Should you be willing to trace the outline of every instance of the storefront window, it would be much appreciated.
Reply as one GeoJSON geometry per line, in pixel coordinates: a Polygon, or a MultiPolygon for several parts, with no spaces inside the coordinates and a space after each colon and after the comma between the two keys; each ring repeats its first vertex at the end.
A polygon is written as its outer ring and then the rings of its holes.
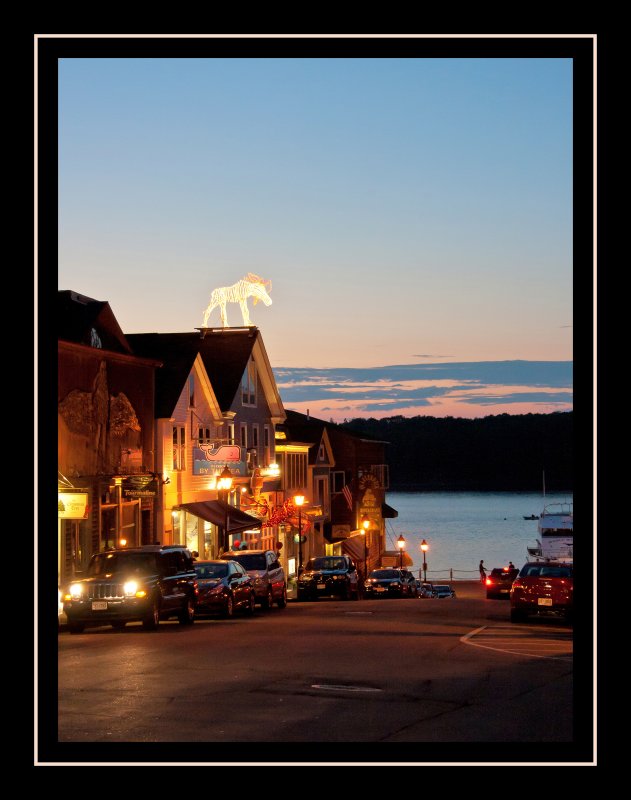
{"type": "Polygon", "coordinates": [[[172,543],[177,544],[181,544],[181,516],[182,512],[175,510],[172,513],[172,524],[173,528],[172,539],[172,543]]]}
{"type": "Polygon", "coordinates": [[[210,522],[200,520],[200,524],[203,524],[203,550],[200,550],[200,557],[203,553],[203,559],[211,559],[215,557],[212,534],[212,526],[210,522]]]}
{"type": "Polygon", "coordinates": [[[138,542],[137,535],[137,517],[139,506],[139,501],[122,504],[122,521],[120,533],[120,539],[126,541],[126,546],[131,547],[136,546],[138,542]]]}
{"type": "Polygon", "coordinates": [[[186,539],[185,543],[189,550],[193,551],[200,552],[199,543],[198,523],[203,522],[197,517],[188,513],[185,515],[186,519],[186,539]]]}
{"type": "Polygon", "coordinates": [[[116,547],[116,523],[117,507],[111,507],[101,509],[101,542],[100,547],[101,551],[111,548],[116,547]]]}

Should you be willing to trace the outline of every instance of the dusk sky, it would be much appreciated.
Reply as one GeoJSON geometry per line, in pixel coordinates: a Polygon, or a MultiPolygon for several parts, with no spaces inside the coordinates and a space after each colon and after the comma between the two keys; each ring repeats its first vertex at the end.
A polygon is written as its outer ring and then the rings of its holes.
{"type": "MultiPolygon", "coordinates": [[[[187,331],[200,326],[212,289],[233,284],[251,271],[272,282],[272,306],[249,304],[251,320],[260,330],[286,406],[327,418],[417,413],[462,416],[564,410],[572,408],[573,259],[572,246],[572,60],[539,58],[63,58],[59,64],[59,286],[109,303],[124,332],[187,331]]],[[[229,326],[243,323],[238,305],[227,306],[229,326]]],[[[217,309],[207,324],[221,325],[217,309]]]]}

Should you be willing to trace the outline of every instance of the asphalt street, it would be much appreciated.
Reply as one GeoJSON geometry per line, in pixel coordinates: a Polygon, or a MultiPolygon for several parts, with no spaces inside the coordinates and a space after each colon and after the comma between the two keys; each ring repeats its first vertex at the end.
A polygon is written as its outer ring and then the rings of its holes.
{"type": "MultiPolygon", "coordinates": [[[[334,599],[290,603],[286,609],[258,610],[253,618],[200,619],[191,628],[164,621],[155,633],[131,623],[121,632],[103,626],[75,636],[63,631],[58,637],[58,702],[57,739],[74,755],[73,745],[97,746],[103,759],[115,743],[141,743],[149,759],[164,758],[164,743],[180,744],[193,760],[225,763],[274,758],[274,752],[295,761],[306,745],[310,755],[338,745],[331,753],[376,763],[374,746],[380,745],[379,758],[424,761],[415,745],[426,744],[425,758],[437,744],[479,760],[484,744],[491,759],[507,744],[521,745],[522,758],[542,748],[559,759],[576,745],[573,628],[555,620],[510,624],[508,600],[487,600],[479,583],[456,583],[456,599],[380,599],[342,602],[334,599]]],[[[176,746],[171,757],[181,758],[176,746]]]]}

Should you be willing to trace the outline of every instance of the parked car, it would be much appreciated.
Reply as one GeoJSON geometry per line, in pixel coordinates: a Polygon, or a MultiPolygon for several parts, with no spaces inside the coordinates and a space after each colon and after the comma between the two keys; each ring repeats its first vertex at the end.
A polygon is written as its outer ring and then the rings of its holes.
{"type": "Polygon", "coordinates": [[[511,585],[519,573],[517,568],[510,568],[506,566],[501,568],[493,568],[486,578],[485,582],[487,599],[498,598],[509,598],[511,585]]]}
{"type": "Polygon", "coordinates": [[[572,621],[573,609],[573,565],[568,563],[538,561],[526,563],[522,568],[513,583],[510,592],[510,622],[522,622],[530,615],[561,617],[568,621],[572,621]]]}
{"type": "Polygon", "coordinates": [[[285,608],[287,604],[287,588],[285,574],[277,554],[271,550],[240,550],[236,551],[229,551],[221,555],[221,560],[233,560],[241,565],[252,579],[252,584],[255,594],[256,602],[266,609],[271,608],[275,602],[279,608],[285,608]]]}
{"type": "Polygon", "coordinates": [[[198,594],[196,609],[196,615],[220,613],[223,617],[232,617],[235,611],[242,611],[250,615],[254,612],[255,602],[255,596],[252,580],[241,564],[235,561],[217,560],[195,561],[194,568],[197,576],[198,594]]]}
{"type": "Polygon", "coordinates": [[[338,596],[344,599],[352,599],[357,600],[359,596],[359,581],[356,566],[347,555],[339,556],[320,556],[309,559],[304,570],[299,576],[297,594],[298,600],[314,600],[322,596],[338,596]]]}
{"type": "Polygon", "coordinates": [[[432,583],[422,582],[418,592],[419,597],[424,598],[430,598],[434,596],[434,588],[432,583]]]}
{"type": "Polygon", "coordinates": [[[405,569],[399,569],[403,590],[403,595],[411,597],[417,597],[418,592],[416,579],[412,573],[405,569]]]}
{"type": "Polygon", "coordinates": [[[446,584],[433,584],[433,597],[441,599],[444,598],[455,598],[456,594],[455,590],[450,586],[446,584]]]}
{"type": "Polygon", "coordinates": [[[364,592],[366,597],[397,597],[412,596],[412,590],[409,580],[404,573],[407,571],[396,568],[380,568],[372,571],[367,578],[365,583],[364,592]]]}
{"type": "Polygon", "coordinates": [[[175,616],[184,625],[193,624],[197,594],[197,579],[190,550],[180,545],[147,545],[142,547],[113,549],[93,555],[88,567],[86,577],[74,581],[63,591],[63,608],[67,618],[67,628],[72,633],[81,633],[85,628],[108,624],[121,629],[129,621],[142,621],[144,629],[155,630],[160,621],[175,616]]]}

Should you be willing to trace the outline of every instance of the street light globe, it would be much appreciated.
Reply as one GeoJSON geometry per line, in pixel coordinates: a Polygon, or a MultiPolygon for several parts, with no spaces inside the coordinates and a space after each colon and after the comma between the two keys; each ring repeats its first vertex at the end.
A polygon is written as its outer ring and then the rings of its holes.
{"type": "Polygon", "coordinates": [[[363,517],[362,522],[362,527],[364,530],[366,533],[370,526],[370,521],[367,517],[363,517]]]}
{"type": "Polygon", "coordinates": [[[295,495],[293,499],[295,505],[299,507],[300,507],[304,504],[305,500],[305,496],[301,495],[295,495]]]}
{"type": "Polygon", "coordinates": [[[217,485],[219,489],[225,491],[229,491],[232,487],[233,479],[231,470],[226,466],[220,475],[218,480],[217,485]]]}
{"type": "Polygon", "coordinates": [[[397,547],[401,550],[405,549],[406,541],[402,534],[398,538],[397,543],[397,547]]]}
{"type": "Polygon", "coordinates": [[[425,539],[423,539],[420,546],[422,551],[425,553],[428,549],[428,545],[425,539]]]}

